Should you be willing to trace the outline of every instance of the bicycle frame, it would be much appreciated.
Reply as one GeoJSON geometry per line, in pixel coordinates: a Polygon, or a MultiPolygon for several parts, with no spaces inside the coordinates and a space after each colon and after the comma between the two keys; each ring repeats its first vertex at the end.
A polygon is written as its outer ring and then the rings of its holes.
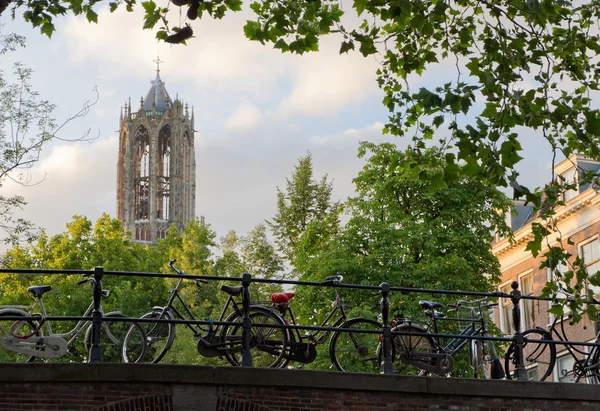
{"type": "MultiPolygon", "coordinates": [[[[179,294],[179,288],[184,278],[179,278],[176,286],[172,289],[171,294],[167,303],[164,307],[155,307],[165,311],[169,311],[181,320],[188,320],[197,321],[191,310],[179,294]],[[178,309],[175,305],[175,301],[179,301],[183,308],[183,312],[178,309]]],[[[209,339],[219,331],[220,327],[219,325],[213,326],[215,327],[204,328],[199,324],[195,324],[185,323],[185,326],[191,330],[196,338],[205,338],[209,339]],[[209,333],[205,336],[203,336],[204,333],[209,333]]],[[[233,306],[234,312],[242,312],[238,304],[230,294],[225,304],[217,321],[223,321],[230,306],[233,306]]]]}
{"type": "MultiPolygon", "coordinates": [[[[341,312],[337,318],[329,327],[333,328],[338,327],[346,321],[347,321],[347,316],[341,299],[336,289],[334,289],[336,296],[332,309],[320,325],[320,327],[326,327],[337,311],[341,312]]],[[[292,332],[297,336],[299,342],[304,342],[306,338],[310,342],[316,345],[323,344],[331,334],[332,330],[317,330],[315,333],[309,332],[302,336],[299,329],[294,329],[292,332]]],[[[283,312],[280,311],[283,318],[285,319],[286,312],[290,314],[291,325],[297,325],[297,323],[290,304],[288,304],[283,312]]],[[[274,302],[273,309],[277,306],[274,302]]]]}
{"type": "MultiPolygon", "coordinates": [[[[400,360],[424,370],[440,374],[450,373],[454,366],[453,356],[465,346],[470,343],[469,350],[472,365],[476,373],[479,361],[474,354],[477,347],[472,343],[473,339],[463,337],[482,336],[488,336],[486,325],[484,310],[494,305],[483,304],[486,299],[472,301],[461,301],[456,305],[448,305],[456,307],[457,311],[461,308],[470,310],[470,318],[449,318],[441,316],[432,308],[424,308],[424,311],[429,318],[426,322],[403,319],[401,323],[409,325],[409,330],[416,325],[415,330],[421,329],[427,339],[433,343],[432,351],[419,351],[413,354],[412,348],[405,345],[401,350],[405,355],[400,360]],[[444,345],[440,341],[438,321],[443,321],[455,323],[469,323],[459,334],[444,345]]],[[[493,359],[498,360],[492,344],[488,341],[493,359]]],[[[399,338],[399,343],[404,345],[404,338],[399,338]]]]}
{"type": "MultiPolygon", "coordinates": [[[[564,316],[558,317],[556,315],[548,330],[546,330],[541,327],[539,329],[549,332],[551,336],[557,336],[558,340],[565,343],[564,345],[566,350],[573,358],[575,363],[573,371],[575,379],[575,382],[578,382],[587,375],[588,371],[599,367],[599,363],[593,363],[592,361],[599,347],[594,345],[588,353],[572,345],[568,344],[569,341],[564,327],[564,323],[566,320],[564,316]],[[555,325],[560,322],[560,328],[555,325]],[[575,367],[578,369],[575,373],[575,367]]],[[[596,343],[600,343],[600,331],[596,336],[596,343]]]]}
{"type": "MultiPolygon", "coordinates": [[[[8,350],[24,354],[46,358],[59,358],[63,356],[67,353],[68,349],[81,333],[85,329],[91,324],[91,320],[79,320],[71,330],[65,333],[54,333],[50,322],[45,320],[47,313],[42,296],[38,296],[33,306],[29,307],[17,306],[4,306],[3,309],[10,314],[9,310],[22,311],[23,308],[27,308],[26,314],[29,316],[33,315],[38,306],[42,320],[39,331],[26,338],[15,338],[10,331],[0,324],[0,328],[6,336],[2,338],[2,347],[8,350]],[[49,345],[53,346],[53,350],[40,350],[40,345],[49,345]]],[[[120,342],[111,332],[107,324],[103,321],[102,325],[107,336],[114,343],[120,342]]],[[[94,308],[94,305],[92,301],[82,316],[86,317],[90,316],[94,308]]],[[[100,311],[104,317],[104,312],[100,306],[100,311]]]]}

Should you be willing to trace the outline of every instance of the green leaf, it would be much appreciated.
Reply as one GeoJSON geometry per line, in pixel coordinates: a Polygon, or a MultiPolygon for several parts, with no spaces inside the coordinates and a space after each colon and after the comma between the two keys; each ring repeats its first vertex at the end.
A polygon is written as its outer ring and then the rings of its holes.
{"type": "Polygon", "coordinates": [[[156,3],[153,1],[145,1],[141,3],[143,7],[147,14],[152,13],[153,13],[156,8],[156,3]]]}
{"type": "Polygon", "coordinates": [[[354,42],[350,40],[351,41],[343,41],[340,49],[339,54],[348,53],[349,50],[354,50],[354,42]]]}
{"type": "Polygon", "coordinates": [[[562,316],[564,312],[564,306],[559,304],[553,304],[548,311],[548,312],[557,316],[562,316]]]}
{"type": "Polygon", "coordinates": [[[594,136],[600,136],[600,115],[597,109],[593,111],[585,112],[586,122],[586,132],[594,136]]]}
{"type": "Polygon", "coordinates": [[[41,27],[41,33],[47,35],[50,39],[55,29],[55,28],[53,24],[49,22],[45,22],[41,27]]]}
{"type": "Polygon", "coordinates": [[[98,15],[94,11],[90,9],[86,14],[86,17],[89,22],[99,23],[98,22],[98,15]]]}

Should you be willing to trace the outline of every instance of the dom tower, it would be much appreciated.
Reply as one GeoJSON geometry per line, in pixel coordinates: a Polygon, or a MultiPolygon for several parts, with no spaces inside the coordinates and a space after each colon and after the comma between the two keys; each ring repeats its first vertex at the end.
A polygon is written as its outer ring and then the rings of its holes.
{"type": "Polygon", "coordinates": [[[159,74],[160,70],[157,62],[157,73],[146,96],[142,98],[138,110],[131,108],[131,100],[125,106],[120,119],[120,137],[117,170],[117,218],[123,221],[125,228],[133,233],[133,241],[154,243],[159,239],[165,237],[168,227],[174,224],[180,233],[188,222],[195,217],[195,165],[194,142],[194,115],[188,113],[188,106],[183,104],[178,98],[172,101],[159,74]]]}

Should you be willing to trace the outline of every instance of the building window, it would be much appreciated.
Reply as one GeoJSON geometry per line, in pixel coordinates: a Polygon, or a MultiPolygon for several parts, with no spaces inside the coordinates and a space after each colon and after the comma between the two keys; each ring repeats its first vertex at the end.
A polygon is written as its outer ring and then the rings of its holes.
{"type": "MultiPolygon", "coordinates": [[[[588,276],[592,276],[596,274],[600,269],[600,249],[599,242],[597,236],[593,239],[585,243],[581,244],[579,248],[580,256],[584,261],[588,275],[588,276]]],[[[600,287],[592,285],[588,283],[588,290],[592,291],[594,295],[598,295],[600,292],[600,287]]]]}
{"type": "Polygon", "coordinates": [[[169,204],[170,194],[171,153],[171,138],[170,127],[166,126],[160,130],[158,141],[158,166],[156,208],[156,219],[169,220],[170,216],[169,204]]]}
{"type": "MultiPolygon", "coordinates": [[[[500,327],[504,334],[509,335],[513,335],[515,332],[514,326],[512,318],[512,305],[511,299],[507,298],[501,298],[500,313],[500,327]]],[[[505,284],[500,287],[500,292],[508,294],[512,291],[511,284],[510,282],[505,284]]]]}
{"type": "Polygon", "coordinates": [[[531,367],[533,368],[529,368],[526,370],[527,374],[527,380],[530,381],[538,381],[538,371],[537,367],[531,367]]]}
{"type": "MultiPolygon", "coordinates": [[[[531,366],[533,367],[526,368],[526,373],[528,382],[529,381],[539,381],[538,375],[538,371],[537,366],[531,366]]],[[[514,370],[511,374],[512,379],[516,379],[515,378],[514,370]]]]}
{"type": "Polygon", "coordinates": [[[141,127],[137,130],[135,139],[136,149],[135,172],[135,178],[134,182],[135,186],[135,220],[144,220],[148,219],[149,213],[150,184],[149,183],[150,167],[149,138],[148,132],[145,128],[141,127]]]}
{"type": "MultiPolygon", "coordinates": [[[[577,184],[577,175],[576,168],[573,168],[560,175],[564,180],[560,181],[565,185],[574,183],[577,184]]],[[[574,198],[579,194],[577,189],[570,189],[563,192],[563,200],[566,202],[574,198]]]]}
{"type": "MultiPolygon", "coordinates": [[[[534,311],[534,300],[528,299],[522,299],[522,305],[521,303],[522,313],[522,325],[521,329],[526,330],[534,327],[535,320],[534,311]]],[[[530,273],[523,275],[519,278],[521,292],[523,296],[529,296],[533,295],[533,276],[531,272],[530,273]]]]}
{"type": "MultiPolygon", "coordinates": [[[[563,262],[557,265],[553,273],[549,268],[547,274],[547,281],[558,282],[558,287],[564,287],[561,281],[564,277],[564,275],[569,269],[568,265],[563,262]]],[[[551,313],[548,313],[548,324],[550,324],[555,320],[555,315],[551,313]]],[[[562,299],[566,298],[566,295],[562,293],[557,293],[554,297],[557,299],[562,299]]],[[[563,305],[563,313],[566,314],[570,312],[570,308],[566,305],[563,305]]]]}
{"type": "Polygon", "coordinates": [[[567,352],[562,355],[557,357],[554,374],[555,382],[574,382],[575,380],[573,373],[573,369],[575,361],[573,357],[567,352]]]}
{"type": "MultiPolygon", "coordinates": [[[[600,384],[600,381],[597,375],[589,375],[592,373],[588,373],[588,375],[585,379],[585,381],[589,384],[600,384]]],[[[584,348],[586,355],[589,355],[589,353],[595,350],[600,349],[600,347],[585,346],[584,348]]],[[[587,342],[591,343],[595,343],[596,339],[595,338],[587,342]]]]}

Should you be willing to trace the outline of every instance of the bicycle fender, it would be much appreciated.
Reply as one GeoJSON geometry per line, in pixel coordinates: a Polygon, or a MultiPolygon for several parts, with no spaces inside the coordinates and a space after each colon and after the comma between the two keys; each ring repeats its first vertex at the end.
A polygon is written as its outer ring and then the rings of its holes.
{"type": "Polygon", "coordinates": [[[126,316],[122,314],[123,313],[119,311],[111,311],[113,312],[104,313],[104,316],[126,316]]]}
{"type": "Polygon", "coordinates": [[[23,310],[16,308],[7,308],[3,309],[0,309],[0,315],[4,315],[2,314],[8,315],[12,314],[16,315],[29,316],[29,313],[23,310]]]}
{"type": "MultiPolygon", "coordinates": [[[[272,315],[283,324],[287,324],[287,323],[277,312],[272,309],[271,308],[260,305],[250,305],[249,310],[252,311],[261,311],[268,314],[272,315]]],[[[230,321],[228,320],[233,316],[234,316],[238,315],[243,317],[243,310],[240,309],[239,312],[235,311],[234,311],[227,316],[226,321],[230,321]]]]}

